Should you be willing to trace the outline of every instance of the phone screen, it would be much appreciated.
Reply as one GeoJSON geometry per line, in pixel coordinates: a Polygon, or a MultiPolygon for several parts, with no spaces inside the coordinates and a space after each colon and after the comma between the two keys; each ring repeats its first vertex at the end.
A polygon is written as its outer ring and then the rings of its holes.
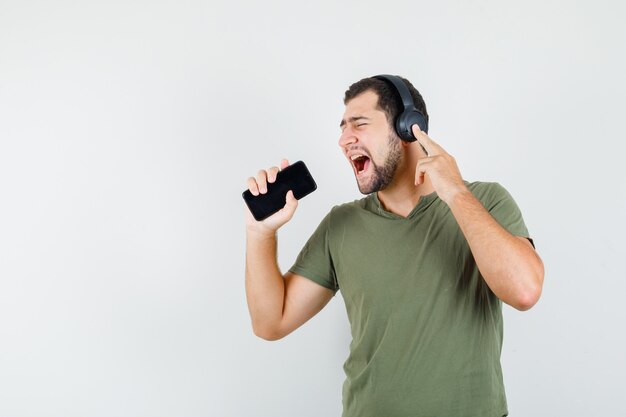
{"type": "Polygon", "coordinates": [[[260,221],[270,216],[284,207],[286,199],[286,195],[289,190],[292,190],[296,199],[300,199],[314,191],[318,187],[303,161],[297,161],[286,168],[278,172],[275,183],[267,183],[267,193],[255,196],[248,190],[244,191],[242,195],[251,212],[256,220],[260,221]]]}

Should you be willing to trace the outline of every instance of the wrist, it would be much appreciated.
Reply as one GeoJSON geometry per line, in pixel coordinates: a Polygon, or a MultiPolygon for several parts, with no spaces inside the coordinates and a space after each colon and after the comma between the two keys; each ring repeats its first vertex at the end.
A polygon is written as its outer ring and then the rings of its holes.
{"type": "Polygon", "coordinates": [[[261,240],[275,238],[276,236],[276,230],[266,228],[250,227],[246,227],[246,233],[248,237],[259,239],[261,240]]]}

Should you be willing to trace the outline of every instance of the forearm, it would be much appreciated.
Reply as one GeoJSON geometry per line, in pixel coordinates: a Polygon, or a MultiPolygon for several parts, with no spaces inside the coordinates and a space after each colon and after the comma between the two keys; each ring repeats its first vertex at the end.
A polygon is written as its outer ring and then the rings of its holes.
{"type": "Polygon", "coordinates": [[[449,204],[451,210],[461,229],[468,243],[479,270],[490,288],[498,298],[519,310],[526,310],[533,306],[540,296],[543,279],[543,265],[541,260],[534,250],[501,226],[497,222],[468,189],[456,194],[449,204]]]}
{"type": "Polygon", "coordinates": [[[277,239],[275,234],[267,235],[248,231],[246,241],[246,262],[245,281],[247,301],[253,328],[255,334],[261,337],[270,337],[273,330],[281,320],[284,300],[284,280],[277,263],[277,239]]]}

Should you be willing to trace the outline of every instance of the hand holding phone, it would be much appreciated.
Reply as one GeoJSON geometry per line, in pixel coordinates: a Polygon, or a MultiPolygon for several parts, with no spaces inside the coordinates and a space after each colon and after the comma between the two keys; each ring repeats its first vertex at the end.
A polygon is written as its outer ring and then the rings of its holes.
{"type": "MultiPolygon", "coordinates": [[[[243,197],[254,219],[258,222],[263,222],[271,231],[275,231],[285,223],[290,220],[297,206],[297,201],[315,190],[317,186],[303,161],[299,161],[290,166],[288,160],[282,160],[280,172],[277,167],[273,167],[266,171],[260,171],[256,178],[250,177],[248,181],[248,190],[243,192],[243,197]],[[288,194],[289,190],[293,192],[288,194]]],[[[255,223],[249,221],[249,225],[255,223]]]]}

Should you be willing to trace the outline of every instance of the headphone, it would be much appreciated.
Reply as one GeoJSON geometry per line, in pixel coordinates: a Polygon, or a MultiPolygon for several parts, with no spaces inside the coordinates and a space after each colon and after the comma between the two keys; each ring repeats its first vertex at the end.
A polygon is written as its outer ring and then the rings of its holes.
{"type": "Polygon", "coordinates": [[[395,130],[399,137],[404,141],[409,142],[413,142],[417,140],[413,133],[411,128],[413,124],[418,124],[419,128],[426,133],[428,132],[428,121],[422,112],[419,111],[415,106],[413,99],[407,86],[398,76],[384,74],[371,77],[390,82],[401,97],[404,109],[395,121],[395,130]]]}

